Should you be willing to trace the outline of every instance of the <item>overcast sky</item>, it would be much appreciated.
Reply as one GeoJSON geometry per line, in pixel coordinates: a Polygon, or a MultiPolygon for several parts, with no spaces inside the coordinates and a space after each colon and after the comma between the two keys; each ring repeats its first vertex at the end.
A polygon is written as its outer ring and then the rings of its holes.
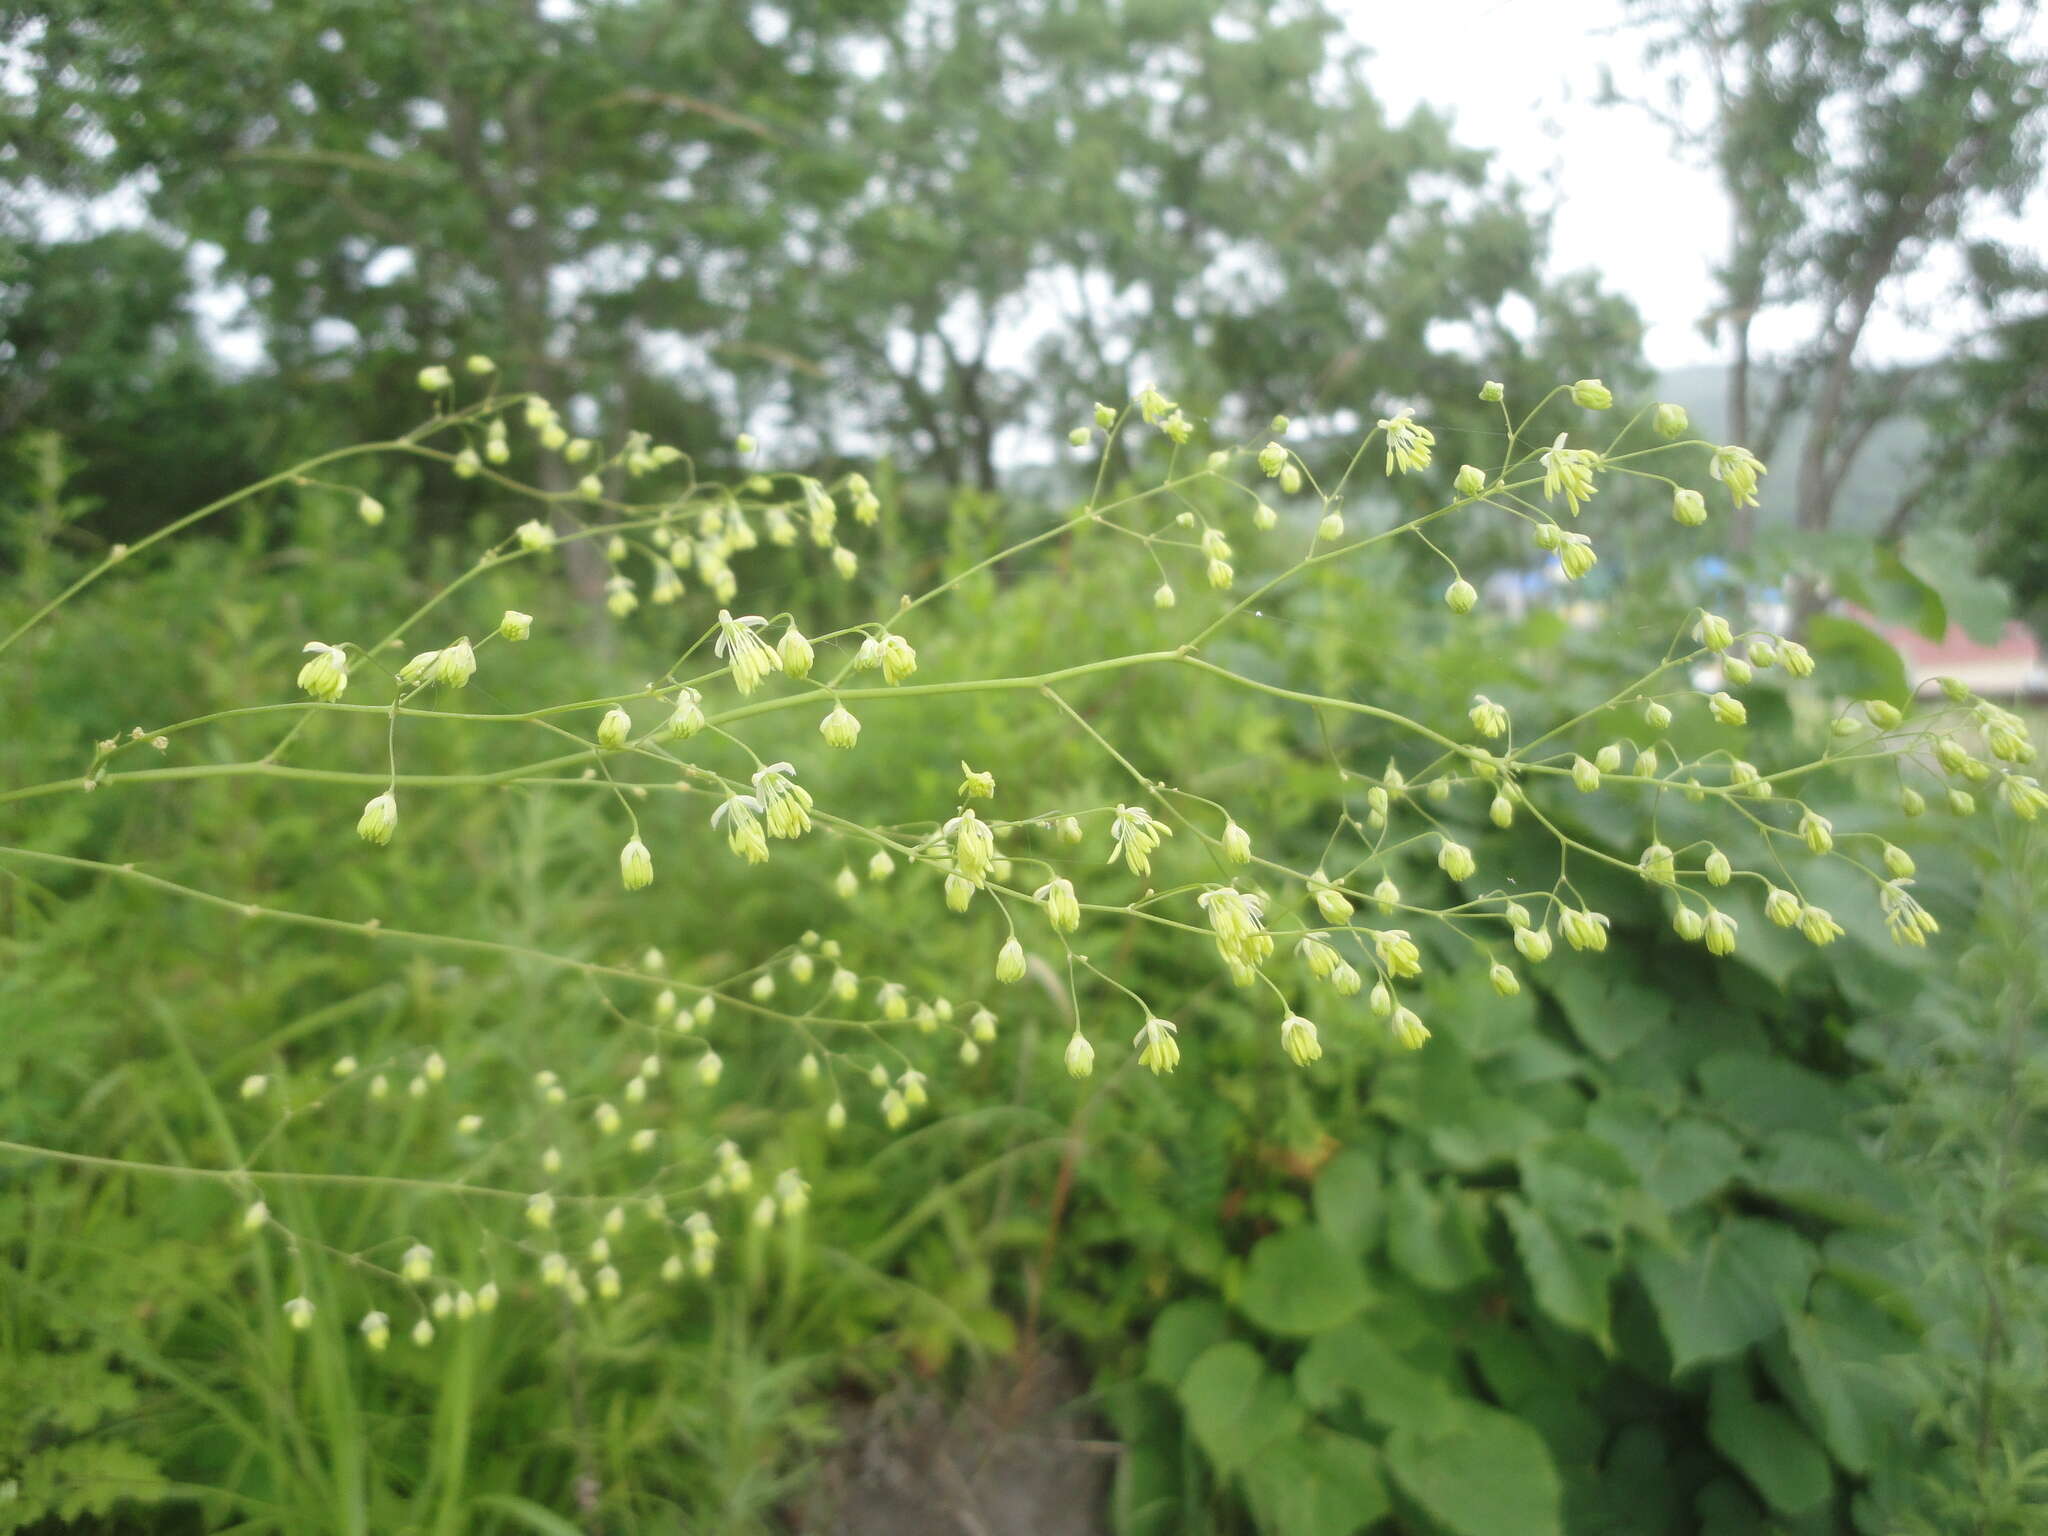
{"type": "MultiPolygon", "coordinates": [[[[1679,160],[1664,132],[1640,112],[1595,106],[1603,62],[1625,91],[1642,72],[1640,36],[1622,28],[1623,0],[1430,0],[1424,26],[1403,21],[1413,8],[1402,0],[1337,0],[1348,11],[1355,33],[1375,54],[1368,78],[1396,115],[1422,102],[1452,112],[1459,141],[1498,152],[1502,166],[1529,184],[1550,188],[1558,209],[1552,252],[1559,270],[1596,266],[1612,287],[1633,300],[1648,322],[1647,355],[1660,369],[1719,359],[1696,326],[1714,299],[1710,269],[1726,243],[1727,207],[1710,172],[1679,160]]],[[[1907,357],[1929,350],[1928,335],[1894,317],[1882,317],[1865,342],[1870,354],[1907,357]]],[[[2048,195],[2037,193],[2022,222],[1997,221],[2000,232],[2021,235],[2037,251],[2048,249],[2048,195]]],[[[1782,321],[1758,330],[1764,344],[1789,337],[1782,321]]],[[[2036,25],[2048,45],[2048,18],[2036,25]]]]}

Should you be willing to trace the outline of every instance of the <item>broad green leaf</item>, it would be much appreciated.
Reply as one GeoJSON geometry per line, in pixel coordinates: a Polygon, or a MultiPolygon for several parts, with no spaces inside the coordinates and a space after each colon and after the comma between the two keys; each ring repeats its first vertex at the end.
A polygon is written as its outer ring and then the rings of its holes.
{"type": "Polygon", "coordinates": [[[1302,1401],[1318,1411],[1327,1413],[1348,1399],[1355,1400],[1370,1420],[1383,1426],[1436,1423],[1453,1409],[1456,1400],[1446,1379],[1414,1365],[1390,1346],[1374,1318],[1358,1320],[1313,1339],[1295,1369],[1295,1384],[1302,1401]]]}
{"type": "Polygon", "coordinates": [[[1231,1330],[1228,1312],[1220,1302],[1209,1298],[1192,1298],[1174,1302],[1158,1313],[1147,1336],[1145,1378],[1170,1388],[1177,1387],[1192,1362],[1211,1346],[1229,1338],[1231,1330]]]}
{"type": "Polygon", "coordinates": [[[1638,1180],[1630,1161],[1608,1141],[1581,1131],[1566,1131],[1525,1150],[1518,1161],[1523,1190],[1531,1203],[1562,1230],[1575,1234],[1610,1230],[1618,1226],[1638,1180]]]}
{"type": "Polygon", "coordinates": [[[1726,1051],[1702,1062],[1697,1071],[1702,1097],[1744,1135],[1755,1141],[1773,1131],[1796,1130],[1825,1134],[1837,1133],[1856,1105],[1839,1084],[1794,1063],[1756,1053],[1726,1051]]]}
{"type": "Polygon", "coordinates": [[[1811,1246],[1788,1227],[1759,1218],[1732,1218],[1697,1241],[1686,1253],[1645,1252],[1636,1267],[1653,1303],[1677,1374],[1697,1363],[1736,1354],[1770,1334],[1800,1305],[1816,1262],[1811,1246]]]}
{"type": "Polygon", "coordinates": [[[1390,1505],[1380,1471],[1380,1454],[1372,1445],[1349,1436],[1313,1428],[1300,1439],[1275,1446],[1243,1472],[1245,1494],[1262,1532],[1275,1536],[1349,1536],[1384,1517],[1390,1505]]]}
{"type": "Polygon", "coordinates": [[[1895,1368],[1893,1359],[1912,1350],[1917,1343],[1872,1303],[1824,1274],[1814,1285],[1810,1311],[1789,1319],[1783,1348],[1767,1351],[1765,1358],[1774,1379],[1838,1462],[1852,1471],[1866,1474],[1877,1464],[1888,1431],[1901,1429],[1912,1409],[1913,1395],[1895,1368]]]}
{"type": "Polygon", "coordinates": [[[1710,1392],[1708,1433],[1714,1445],[1735,1464],[1771,1507],[1785,1514],[1798,1514],[1822,1504],[1832,1492],[1832,1473],[1825,1453],[1786,1407],[1754,1399],[1739,1367],[1718,1371],[1710,1392]]]}
{"type": "Polygon", "coordinates": [[[1597,1470],[1588,1478],[1592,1508],[1582,1534],[1575,1527],[1574,1536],[1676,1536],[1690,1527],[1685,1523],[1681,1493],[1670,1466],[1670,1449],[1658,1428],[1645,1422],[1625,1425],[1617,1434],[1597,1470]]]}
{"type": "Polygon", "coordinates": [[[1562,1536],[1560,1482],[1546,1446],[1534,1430],[1511,1415],[1463,1401],[1443,1422],[1430,1428],[1398,1426],[1389,1437],[1384,1450],[1387,1466],[1398,1484],[1440,1527],[1456,1536],[1562,1536]]]}
{"type": "Polygon", "coordinates": [[[1253,1249],[1238,1300],[1239,1308],[1259,1327],[1284,1336],[1307,1336],[1330,1329],[1356,1315],[1370,1299],[1362,1265],[1319,1226],[1304,1225],[1267,1236],[1253,1249]]]}
{"type": "Polygon", "coordinates": [[[1305,1416],[1287,1378],[1270,1371],[1259,1354],[1246,1343],[1234,1341],[1214,1345],[1198,1358],[1184,1376],[1178,1394],[1193,1436],[1221,1475],[1233,1474],[1272,1444],[1297,1433],[1305,1416]]]}
{"type": "Polygon", "coordinates": [[[1516,1247],[1539,1307],[1562,1326],[1591,1337],[1605,1349],[1610,1345],[1608,1292],[1620,1261],[1611,1249],[1596,1247],[1564,1230],[1514,1196],[1504,1196],[1497,1202],[1514,1236],[1516,1247]]]}
{"type": "Polygon", "coordinates": [[[1858,698],[1880,698],[1903,707],[1911,690],[1900,656],[1882,637],[1866,626],[1838,615],[1822,613],[1809,618],[1807,644],[1833,692],[1858,698]]]}
{"type": "MultiPolygon", "coordinates": [[[[1949,617],[1973,639],[1986,645],[1998,639],[2012,616],[2011,592],[2003,581],[1981,573],[1978,551],[1970,539],[1953,529],[1933,528],[1908,535],[1901,552],[1903,566],[1939,594],[1949,617]]],[[[1939,631],[1929,635],[1940,639],[1939,631]]]]}
{"type": "Polygon", "coordinates": [[[1743,1181],[1759,1192],[1780,1203],[1844,1225],[1890,1225],[1904,1213],[1905,1196],[1889,1173],[1858,1149],[1836,1138],[1789,1130],[1767,1136],[1743,1181]]]}
{"type": "Polygon", "coordinates": [[[1313,1191],[1313,1208],[1317,1222],[1346,1253],[1362,1256],[1370,1252],[1379,1238],[1385,1203],[1378,1159],[1358,1149],[1348,1149],[1335,1155],[1318,1174],[1313,1191]]]}
{"type": "Polygon", "coordinates": [[[1645,1096],[1619,1094],[1603,1098],[1587,1115],[1586,1131],[1622,1151],[1646,1191],[1667,1213],[1675,1215],[1724,1188],[1740,1170],[1743,1150],[1732,1135],[1710,1122],[1688,1116],[1666,1120],[1645,1096]]]}
{"type": "Polygon", "coordinates": [[[1400,1270],[1426,1289],[1451,1290],[1470,1283],[1486,1273],[1490,1266],[1479,1239],[1473,1200],[1451,1186],[1439,1197],[1426,1188],[1417,1174],[1408,1170],[1397,1179],[1389,1194],[1387,1239],[1389,1256],[1400,1270]]]}
{"type": "Polygon", "coordinates": [[[1572,1029],[1589,1050],[1603,1060],[1614,1061],[1653,1032],[1671,1025],[1674,1005],[1671,998],[1630,978],[1616,966],[1583,963],[1558,966],[1544,978],[1553,996],[1557,999],[1572,1029]]]}
{"type": "Polygon", "coordinates": [[[1439,1159],[1460,1171],[1472,1172],[1511,1159],[1521,1146],[1548,1133],[1551,1127],[1541,1116],[1516,1101],[1495,1096],[1485,1087],[1459,1041],[1449,1040],[1443,1050],[1424,1053],[1418,1064],[1420,1130],[1439,1159]]]}

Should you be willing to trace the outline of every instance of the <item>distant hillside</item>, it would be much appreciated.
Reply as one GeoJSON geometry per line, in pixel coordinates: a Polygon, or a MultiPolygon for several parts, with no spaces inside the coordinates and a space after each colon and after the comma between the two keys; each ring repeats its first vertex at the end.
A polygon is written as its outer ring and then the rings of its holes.
{"type": "MultiPolygon", "coordinates": [[[[1900,488],[1911,483],[1928,437],[1918,421],[1891,422],[1872,434],[1851,470],[1837,507],[1835,527],[1847,531],[1876,530],[1888,517],[1900,488]]],[[[1726,435],[1725,389],[1726,369],[1718,365],[1703,365],[1667,371],[1658,381],[1659,399],[1686,406],[1698,435],[1721,441],[1726,435]]],[[[1771,460],[1761,513],[1764,518],[1791,518],[1791,487],[1804,433],[1797,413],[1771,460]]]]}

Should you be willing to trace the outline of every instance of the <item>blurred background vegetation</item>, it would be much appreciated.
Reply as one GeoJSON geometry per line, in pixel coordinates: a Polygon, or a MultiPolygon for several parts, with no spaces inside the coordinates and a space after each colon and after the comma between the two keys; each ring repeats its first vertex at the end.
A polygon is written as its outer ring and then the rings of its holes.
{"type": "MultiPolygon", "coordinates": [[[[744,429],[787,466],[868,469],[890,515],[852,590],[765,553],[747,588],[822,630],[1040,529],[1086,489],[1056,441],[1089,407],[1156,377],[1225,441],[1283,410],[1332,443],[1397,399],[1438,427],[1444,476],[1486,443],[1481,377],[1525,400],[1580,374],[1689,405],[1701,433],[1754,446],[1774,467],[1757,525],[1731,520],[1722,561],[1679,560],[1649,499],[1604,493],[1601,577],[1568,613],[1506,544],[1457,549],[1489,602],[1454,626],[1408,558],[1297,586],[1233,642],[1235,667],[1453,718],[1474,693],[1576,714],[1662,653],[1674,604],[1794,613],[1844,696],[1904,698],[1916,679],[1885,637],[1997,639],[2048,604],[2048,348],[2037,184],[2047,75],[2036,7],[1969,0],[1631,0],[1601,38],[1614,133],[1656,134],[1715,176],[1726,206],[1670,239],[1714,244],[1713,366],[1657,376],[1629,298],[1550,256],[1560,206],[1460,140],[1447,111],[1389,111],[1369,48],[1378,9],[1216,0],[790,0],[783,4],[352,0],[36,1],[0,20],[1,632],[118,544],[309,454],[411,427],[420,363],[482,350],[586,430],[642,427],[719,473],[744,429]],[[1920,326],[1912,350],[1872,343],[1902,313],[1920,326]]],[[[1790,944],[1745,911],[1741,956],[1713,967],[1652,923],[1624,924],[1599,967],[1565,956],[1505,1003],[1464,954],[1433,955],[1428,1050],[1399,1059],[1349,1030],[1308,1076],[1283,1070],[1234,994],[1201,995],[1202,1046],[1165,1085],[1120,1066],[1077,1091],[1058,1071],[1061,994],[1027,984],[994,1049],[933,1085],[947,1115],[897,1138],[858,1122],[828,1151],[787,1041],[721,1035],[728,1085],[677,1109],[806,1169],[815,1190],[802,1222],[732,1237],[716,1277],[564,1319],[527,1297],[425,1353],[292,1334],[277,1307],[302,1281],[234,1230],[229,1191],[0,1157],[0,1529],[367,1531],[1113,1530],[1122,1533],[2037,1532],[2048,1528],[2046,854],[2009,823],[1907,824],[1875,783],[1828,814],[1912,845],[1944,942],[1930,954],[1790,944]]],[[[259,1123],[234,1096],[244,1075],[447,1055],[451,1100],[487,1109],[466,1139],[436,1107],[325,1095],[276,1151],[311,1172],[520,1170],[557,1139],[593,1190],[627,1178],[581,1127],[646,1044],[589,985],[513,961],[330,943],[86,876],[0,865],[0,1138],[200,1168],[236,1163],[259,1123]],[[524,1109],[539,1067],[582,1084],[557,1126],[524,1109]]],[[[350,792],[243,779],[6,803],[0,842],[137,863],[238,901],[502,939],[612,964],[657,945],[687,977],[719,977],[814,928],[929,992],[985,965],[977,944],[887,885],[842,904],[829,849],[807,848],[763,882],[722,865],[622,906],[595,802],[510,792],[426,802],[393,863],[335,852],[350,792]]],[[[76,775],[102,736],[277,695],[306,633],[366,633],[450,580],[519,513],[494,491],[379,466],[359,479],[391,512],[373,535],[333,491],[284,487],[92,592],[0,664],[0,788],[76,775]]],[[[1393,743],[1131,675],[1074,694],[1134,758],[1218,797],[1258,796],[1266,837],[1309,862],[1331,813],[1328,756],[1378,762],[1393,743]]],[[[965,589],[923,649],[934,676],[1031,671],[1080,630],[1146,644],[1151,564],[1052,544],[965,589]]],[[[870,733],[813,791],[879,805],[944,795],[958,742],[1009,783],[1120,788],[1098,752],[1001,701],[965,699],[870,733]]],[[[705,621],[700,599],[527,654],[509,708],[587,694],[593,653],[618,677],[652,676],[705,621]]],[[[309,1188],[291,1224],[346,1252],[403,1223],[451,1254],[486,1241],[463,1202],[309,1188]]],[[[1573,797],[1545,814],[1632,860],[1648,823],[1616,797],[1573,797]]],[[[1764,686],[1750,707],[1760,764],[1818,726],[1764,686]]],[[[1192,985],[1137,928],[1114,937],[1120,969],[1192,985]]],[[[340,1264],[317,1281],[323,1314],[353,1319],[370,1296],[340,1264]]],[[[477,743],[423,736],[421,771],[461,772],[477,743]]],[[[1485,28],[1445,32],[1445,100],[1485,28]]],[[[527,606],[532,588],[491,575],[479,607],[527,606]]],[[[235,761],[267,743],[230,725],[207,748],[235,761]]]]}

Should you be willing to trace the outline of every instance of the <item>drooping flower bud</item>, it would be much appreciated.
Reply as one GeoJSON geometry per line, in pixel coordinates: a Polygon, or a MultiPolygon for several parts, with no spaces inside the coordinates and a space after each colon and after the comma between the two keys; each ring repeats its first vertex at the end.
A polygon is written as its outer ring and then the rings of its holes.
{"type": "Polygon", "coordinates": [[[1177,1030],[1174,1024],[1163,1019],[1149,1018],[1132,1042],[1139,1050],[1139,1063],[1157,1075],[1169,1074],[1178,1064],[1181,1055],[1176,1038],[1177,1030]]]}
{"type": "Polygon", "coordinates": [[[297,685],[312,698],[322,702],[333,702],[342,696],[348,685],[348,665],[346,653],[341,647],[319,642],[307,642],[303,648],[310,658],[302,666],[297,677],[297,685]]]}
{"type": "Polygon", "coordinates": [[[357,830],[362,840],[377,846],[388,846],[392,839],[398,820],[398,809],[395,795],[387,790],[368,801],[364,807],[358,822],[357,830]]]}
{"type": "Polygon", "coordinates": [[[615,706],[608,710],[600,720],[595,736],[598,745],[605,750],[620,750],[628,744],[632,731],[632,721],[630,715],[622,708],[615,706]]]}
{"type": "Polygon", "coordinates": [[[1833,849],[1832,825],[1829,819],[1809,810],[1801,816],[1797,830],[1810,852],[1817,855],[1826,854],[1833,849]]]}
{"type": "Polygon", "coordinates": [[[1491,739],[1503,736],[1509,728],[1509,716],[1505,708],[1482,694],[1476,696],[1467,714],[1472,727],[1483,736],[1491,739]]]}
{"type": "Polygon", "coordinates": [[[619,859],[622,882],[627,891],[646,889],[653,882],[653,866],[650,851],[638,836],[633,836],[621,849],[619,859]]]}
{"type": "Polygon", "coordinates": [[[1568,942],[1575,950],[1601,952],[1607,948],[1609,920],[1605,915],[1590,910],[1565,907],[1560,910],[1559,921],[1560,930],[1568,942]]]}
{"type": "Polygon", "coordinates": [[[792,620],[787,626],[777,645],[777,653],[783,672],[790,678],[800,680],[808,676],[814,663],[814,648],[792,620]]]}
{"type": "Polygon", "coordinates": [[[1404,1005],[1396,1009],[1389,1023],[1390,1032],[1397,1045],[1410,1051],[1421,1049],[1430,1036],[1430,1032],[1417,1014],[1404,1005]]]}
{"type": "Polygon", "coordinates": [[[1478,601],[1478,590],[1468,581],[1459,576],[1446,588],[1443,597],[1445,604],[1454,614],[1463,615],[1470,613],[1478,601]]]}
{"type": "Polygon", "coordinates": [[[1570,386],[1570,394],[1573,402],[1583,408],[1595,410],[1608,410],[1613,403],[1613,395],[1599,379],[1580,379],[1570,386]]]}
{"type": "Polygon", "coordinates": [[[1671,440],[1682,435],[1689,429],[1689,415],[1685,407],[1670,403],[1660,403],[1655,408],[1652,419],[1653,430],[1660,436],[1671,440]]]}
{"type": "Polygon", "coordinates": [[[1710,908],[1705,921],[1704,934],[1706,946],[1710,953],[1718,957],[1724,957],[1734,952],[1736,945],[1737,924],[1735,919],[1718,910],[1710,908]]]}
{"type": "Polygon", "coordinates": [[[1228,862],[1240,865],[1246,864],[1251,860],[1252,848],[1250,834],[1233,820],[1227,820],[1221,839],[1222,852],[1228,862]]]}
{"type": "Polygon", "coordinates": [[[1014,983],[1022,979],[1026,971],[1026,959],[1022,946],[1013,935],[1000,947],[995,964],[994,974],[997,981],[1006,984],[1014,983]]]}
{"type": "Polygon", "coordinates": [[[856,746],[862,723],[842,705],[836,704],[820,724],[820,732],[828,746],[844,750],[851,749],[856,746]]]}
{"type": "Polygon", "coordinates": [[[1298,1066],[1305,1067],[1321,1057],[1322,1051],[1315,1026],[1312,1021],[1298,1015],[1290,1015],[1282,1021],[1281,1032],[1282,1051],[1298,1066]]]}

